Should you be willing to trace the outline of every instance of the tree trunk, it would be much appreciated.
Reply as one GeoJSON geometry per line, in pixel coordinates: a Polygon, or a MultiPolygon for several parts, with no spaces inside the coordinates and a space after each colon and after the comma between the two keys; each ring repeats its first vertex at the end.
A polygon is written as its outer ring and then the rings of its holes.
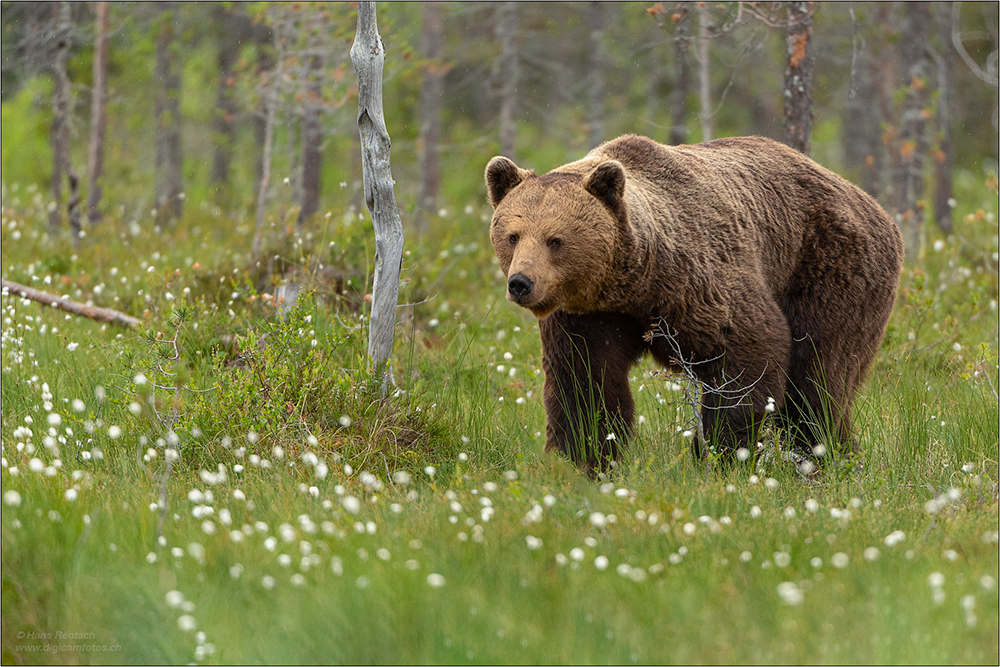
{"type": "Polygon", "coordinates": [[[787,17],[788,23],[786,43],[787,63],[784,78],[784,143],[807,155],[810,151],[810,141],[812,120],[811,103],[812,57],[809,52],[811,33],[811,13],[813,9],[813,2],[787,2],[787,17]]]}
{"type": "Polygon", "coordinates": [[[919,2],[906,2],[904,6],[903,22],[901,30],[904,37],[900,44],[900,54],[903,65],[905,94],[901,114],[898,150],[900,159],[894,191],[895,209],[901,217],[907,256],[914,257],[919,254],[924,216],[923,204],[924,188],[924,163],[928,150],[928,143],[926,135],[926,110],[929,100],[929,61],[928,54],[930,31],[930,16],[927,3],[919,2]]]}
{"type": "MultiPolygon", "coordinates": [[[[265,144],[267,119],[269,111],[268,92],[260,96],[256,111],[253,115],[251,122],[256,145],[261,147],[261,151],[257,155],[254,177],[258,184],[262,181],[264,174],[264,163],[263,148],[265,144]]],[[[269,32],[258,31],[255,37],[258,45],[258,54],[255,73],[258,78],[273,75],[275,67],[274,56],[269,50],[272,36],[269,32]]]]}
{"type": "Polygon", "coordinates": [[[953,174],[954,156],[951,133],[951,107],[954,97],[952,91],[952,78],[954,70],[954,50],[952,44],[952,10],[950,2],[937,3],[938,43],[939,52],[936,57],[938,96],[938,146],[933,152],[935,189],[934,196],[934,213],[938,227],[946,234],[953,233],[952,207],[954,202],[953,193],[953,174]]]}
{"type": "Polygon", "coordinates": [[[226,9],[221,4],[214,9],[213,16],[221,28],[217,61],[219,71],[217,85],[216,106],[212,122],[213,161],[209,183],[214,187],[215,200],[221,202],[228,202],[230,167],[235,140],[235,127],[234,122],[237,111],[234,95],[234,66],[239,54],[241,34],[237,26],[237,17],[232,14],[238,9],[226,9]]]}
{"type": "Polygon", "coordinates": [[[842,139],[845,165],[864,190],[874,197],[879,197],[879,182],[882,161],[881,114],[878,99],[877,81],[878,77],[877,64],[872,52],[873,32],[869,30],[867,40],[863,35],[852,12],[855,33],[851,66],[851,77],[850,90],[845,111],[845,121],[842,128],[842,139]]]}
{"type": "Polygon", "coordinates": [[[499,117],[501,154],[515,161],[516,125],[514,116],[516,107],[519,67],[515,41],[517,22],[517,2],[506,1],[497,6],[497,18],[496,35],[501,44],[501,52],[499,70],[501,85],[500,96],[501,96],[499,117]]]}
{"type": "Polygon", "coordinates": [[[897,223],[902,224],[894,209],[895,193],[897,186],[897,175],[900,170],[900,156],[898,148],[899,120],[899,110],[892,96],[902,81],[899,42],[901,38],[900,29],[899,2],[884,2],[874,4],[874,23],[878,26],[876,38],[873,42],[873,80],[877,90],[880,114],[883,122],[881,141],[884,149],[878,154],[881,158],[881,169],[878,175],[883,203],[887,211],[892,212],[897,223]]]}
{"type": "Polygon", "coordinates": [[[69,198],[67,204],[67,210],[72,239],[73,239],[74,247],[78,247],[82,229],[80,205],[81,201],[80,184],[79,178],[70,164],[67,171],[69,186],[69,198]]]}
{"type": "Polygon", "coordinates": [[[252,258],[255,263],[260,259],[266,208],[266,201],[267,193],[270,183],[274,130],[278,100],[278,92],[284,59],[278,54],[274,70],[267,74],[267,83],[262,100],[265,107],[265,120],[263,126],[262,150],[260,168],[260,178],[258,190],[256,209],[256,221],[255,232],[252,245],[252,258]]]}
{"type": "Polygon", "coordinates": [[[88,222],[92,225],[100,221],[101,214],[98,208],[102,193],[101,181],[103,174],[104,146],[106,126],[107,70],[108,50],[107,37],[109,20],[108,16],[109,2],[96,2],[95,37],[93,72],[91,129],[88,159],[88,175],[89,179],[87,213],[88,222]]]}
{"type": "Polygon", "coordinates": [[[56,45],[53,63],[53,71],[55,82],[52,101],[53,121],[50,135],[53,149],[53,171],[51,183],[53,192],[54,206],[50,211],[49,218],[50,233],[56,233],[61,225],[63,200],[62,183],[70,167],[69,119],[71,111],[71,87],[66,65],[71,43],[71,4],[67,2],[52,3],[53,19],[56,45]]]}
{"type": "Polygon", "coordinates": [[[357,33],[351,49],[351,59],[357,74],[359,105],[358,126],[361,139],[365,201],[371,216],[375,234],[376,248],[369,336],[369,369],[374,377],[380,377],[383,399],[387,394],[390,381],[389,362],[392,354],[403,245],[403,230],[394,195],[390,163],[391,141],[384,122],[382,100],[382,76],[386,50],[377,29],[375,2],[359,2],[357,33]]]}
{"type": "MultiPolygon", "coordinates": [[[[663,58],[661,48],[649,48],[649,58],[647,63],[646,96],[644,111],[644,117],[650,121],[656,122],[661,105],[661,97],[665,82],[663,58]]],[[[650,41],[654,43],[659,40],[663,26],[658,23],[650,28],[651,34],[650,41]]]]}
{"type": "Polygon", "coordinates": [[[700,118],[702,129],[702,141],[710,141],[713,137],[710,58],[709,49],[711,19],[709,5],[705,3],[699,3],[699,36],[698,40],[699,54],[699,78],[700,100],[701,105],[700,118]]]}
{"type": "Polygon", "coordinates": [[[176,2],[162,2],[160,6],[160,13],[154,24],[155,60],[155,78],[158,84],[155,108],[156,119],[155,204],[157,210],[156,223],[161,224],[180,217],[183,211],[182,182],[182,157],[180,127],[181,64],[178,46],[176,42],[176,18],[178,6],[176,2]]]}
{"type": "Polygon", "coordinates": [[[437,199],[440,186],[440,172],[438,146],[441,140],[441,119],[444,89],[444,78],[446,69],[442,61],[444,40],[441,2],[423,2],[423,22],[421,34],[421,49],[423,57],[427,60],[420,92],[420,133],[418,144],[421,181],[419,199],[417,209],[416,230],[419,237],[427,232],[430,218],[437,207],[437,199]]]}
{"type": "Polygon", "coordinates": [[[309,70],[309,81],[303,103],[303,114],[301,131],[302,157],[301,204],[296,226],[301,230],[304,224],[318,212],[321,191],[322,152],[323,134],[322,125],[320,120],[323,70],[322,56],[314,55],[310,57],[309,70]]]}
{"type": "Polygon", "coordinates": [[[587,6],[587,19],[590,30],[590,72],[587,101],[588,121],[588,147],[592,149],[604,141],[604,71],[605,55],[602,37],[605,23],[604,8],[602,2],[589,2],[587,6]]]}
{"type": "MultiPolygon", "coordinates": [[[[692,2],[679,2],[676,9],[679,15],[674,34],[675,76],[674,86],[670,96],[671,119],[670,144],[677,145],[686,143],[688,139],[687,118],[687,99],[689,94],[691,82],[689,56],[690,51],[691,35],[689,20],[692,6],[692,2]]],[[[704,57],[707,59],[707,48],[704,57]]]]}

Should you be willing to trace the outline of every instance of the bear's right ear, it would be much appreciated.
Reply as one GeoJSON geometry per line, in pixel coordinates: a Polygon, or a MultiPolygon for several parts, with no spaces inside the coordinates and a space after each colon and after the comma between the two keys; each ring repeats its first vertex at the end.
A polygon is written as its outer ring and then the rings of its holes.
{"type": "Polygon", "coordinates": [[[623,165],[615,160],[608,160],[599,165],[585,177],[583,185],[586,190],[600,200],[610,209],[617,214],[622,210],[626,177],[623,165]]]}
{"type": "Polygon", "coordinates": [[[520,169],[511,159],[501,156],[496,156],[490,160],[486,168],[485,177],[490,203],[495,208],[510,191],[534,172],[528,170],[520,169]]]}

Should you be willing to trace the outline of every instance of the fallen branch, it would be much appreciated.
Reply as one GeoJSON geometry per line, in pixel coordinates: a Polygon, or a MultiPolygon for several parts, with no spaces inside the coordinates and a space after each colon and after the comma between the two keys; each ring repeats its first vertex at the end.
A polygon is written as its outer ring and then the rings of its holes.
{"type": "Polygon", "coordinates": [[[114,309],[91,306],[70,300],[66,297],[58,296],[3,279],[2,286],[5,293],[15,294],[42,304],[60,309],[75,315],[85,317],[97,321],[115,324],[129,328],[138,328],[141,323],[139,319],[114,309]]]}

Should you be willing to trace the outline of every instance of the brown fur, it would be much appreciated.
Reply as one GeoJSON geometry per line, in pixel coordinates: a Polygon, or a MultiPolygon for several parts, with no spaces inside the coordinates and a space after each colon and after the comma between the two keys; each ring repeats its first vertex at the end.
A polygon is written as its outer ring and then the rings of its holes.
{"type": "Polygon", "coordinates": [[[672,351],[663,338],[643,339],[646,332],[667,325],[701,380],[711,386],[744,387],[750,392],[744,400],[726,400],[708,393],[702,412],[706,438],[723,453],[748,443],[770,397],[805,449],[826,437],[854,448],[849,432],[851,400],[882,339],[900,276],[903,246],[899,229],[877,203],[863,191],[789,147],[761,137],[727,138],[690,146],[667,146],[630,134],[599,146],[583,158],[539,177],[502,157],[492,158],[485,172],[493,214],[490,237],[508,282],[508,298],[539,316],[546,378],[547,449],[562,451],[588,470],[620,457],[619,444],[631,433],[635,409],[628,385],[628,370],[647,352],[665,366],[675,365],[672,351]]]}

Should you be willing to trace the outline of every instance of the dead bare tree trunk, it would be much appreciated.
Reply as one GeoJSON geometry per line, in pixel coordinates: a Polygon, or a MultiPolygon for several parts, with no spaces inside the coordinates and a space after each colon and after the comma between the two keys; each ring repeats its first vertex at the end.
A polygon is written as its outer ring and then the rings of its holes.
{"type": "Polygon", "coordinates": [[[936,60],[938,95],[937,114],[938,138],[937,147],[932,153],[934,160],[934,176],[935,188],[933,201],[934,213],[938,227],[947,235],[953,232],[952,208],[954,203],[953,192],[953,177],[954,155],[951,132],[952,77],[954,70],[954,51],[952,43],[952,10],[950,2],[937,3],[936,17],[938,32],[938,53],[935,54],[936,60]]]}
{"type": "Polygon", "coordinates": [[[309,64],[309,81],[303,103],[303,114],[301,130],[302,158],[301,203],[296,226],[301,230],[304,224],[314,216],[319,208],[321,189],[322,153],[323,131],[320,121],[323,67],[323,58],[318,55],[312,55],[309,64]]]}
{"type": "Polygon", "coordinates": [[[181,62],[176,38],[177,2],[162,2],[160,6],[160,12],[154,25],[155,59],[155,78],[158,84],[155,108],[156,120],[155,194],[154,200],[157,211],[156,220],[158,224],[180,217],[183,211],[182,182],[182,157],[180,127],[181,62]]]}
{"type": "Polygon", "coordinates": [[[708,3],[699,3],[699,35],[698,39],[699,55],[699,79],[700,101],[701,105],[700,118],[702,129],[702,141],[708,141],[713,138],[711,88],[711,76],[709,46],[711,35],[711,17],[708,3]]]}
{"type": "Polygon", "coordinates": [[[383,398],[387,395],[390,381],[389,362],[392,354],[403,245],[403,230],[394,194],[390,163],[391,141],[384,122],[382,99],[382,76],[385,58],[385,48],[377,29],[375,2],[358,2],[358,24],[356,36],[351,49],[351,59],[357,74],[359,105],[358,126],[361,139],[365,201],[371,216],[375,234],[376,246],[371,315],[369,325],[369,369],[374,377],[381,377],[381,390],[383,398]]]}
{"type": "Polygon", "coordinates": [[[604,141],[604,137],[604,65],[606,60],[602,38],[605,22],[603,2],[590,2],[587,6],[587,19],[590,30],[590,80],[588,88],[587,104],[588,116],[588,145],[592,149],[604,141]]]}
{"type": "Polygon", "coordinates": [[[107,72],[108,49],[107,38],[109,19],[109,2],[96,2],[95,35],[92,94],[91,129],[88,159],[88,175],[89,179],[87,211],[88,222],[92,225],[100,221],[101,214],[98,208],[102,193],[101,179],[103,175],[104,147],[106,128],[107,72]]]}
{"type": "Polygon", "coordinates": [[[903,103],[900,126],[899,147],[900,166],[894,191],[895,210],[901,217],[907,256],[914,257],[919,254],[924,216],[922,200],[924,193],[924,164],[928,149],[925,112],[929,99],[928,78],[929,72],[928,43],[930,35],[930,15],[927,4],[920,2],[905,2],[904,7],[902,33],[904,37],[900,45],[902,62],[905,74],[904,83],[906,93],[903,103]]]}
{"type": "Polygon", "coordinates": [[[423,57],[428,61],[423,73],[420,96],[420,135],[418,141],[421,179],[419,199],[417,209],[416,230],[419,237],[428,231],[429,219],[436,207],[440,183],[440,171],[438,147],[441,139],[441,118],[446,68],[442,61],[444,38],[441,2],[423,2],[423,22],[421,34],[421,49],[423,57]]]}
{"type": "Polygon", "coordinates": [[[812,120],[811,101],[812,57],[809,53],[809,45],[811,37],[811,18],[813,10],[813,2],[787,2],[787,19],[788,23],[786,43],[787,63],[784,78],[784,143],[807,155],[810,151],[810,141],[812,120]]]}
{"type": "Polygon", "coordinates": [[[501,45],[501,53],[498,70],[501,87],[500,92],[501,101],[499,117],[501,154],[515,161],[516,125],[514,116],[516,107],[519,67],[515,41],[517,22],[517,2],[508,1],[498,5],[496,33],[501,45]]]}
{"type": "Polygon", "coordinates": [[[50,233],[57,233],[61,224],[63,203],[62,182],[70,167],[70,154],[69,121],[71,109],[71,88],[66,65],[71,43],[71,4],[67,2],[52,3],[56,45],[53,63],[53,71],[55,82],[52,100],[53,120],[51,131],[51,140],[53,148],[53,171],[51,180],[54,203],[49,215],[50,233]]]}

